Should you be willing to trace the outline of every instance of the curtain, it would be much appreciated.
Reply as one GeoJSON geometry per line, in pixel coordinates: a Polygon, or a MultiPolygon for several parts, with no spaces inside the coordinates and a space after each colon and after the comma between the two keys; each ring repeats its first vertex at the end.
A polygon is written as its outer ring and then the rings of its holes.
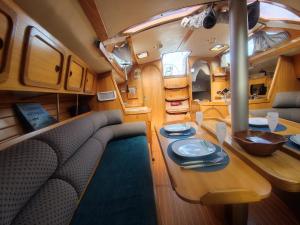
{"type": "Polygon", "coordinates": [[[253,52],[256,53],[267,50],[268,49],[280,44],[289,39],[289,35],[288,32],[281,32],[273,34],[268,34],[267,32],[263,31],[257,31],[253,36],[254,44],[254,48],[253,52]]]}

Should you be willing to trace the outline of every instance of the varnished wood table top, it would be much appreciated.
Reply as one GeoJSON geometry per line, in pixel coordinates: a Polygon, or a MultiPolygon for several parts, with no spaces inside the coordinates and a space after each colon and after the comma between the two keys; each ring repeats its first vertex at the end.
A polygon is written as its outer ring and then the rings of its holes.
{"type": "MultiPolygon", "coordinates": [[[[275,186],[280,189],[291,192],[300,192],[300,161],[298,158],[286,153],[286,151],[277,151],[270,156],[264,157],[260,157],[251,155],[246,152],[232,139],[231,135],[227,135],[225,142],[227,147],[236,154],[253,168],[255,169],[271,182],[275,186]]],[[[288,128],[284,132],[276,132],[284,135],[289,134],[300,133],[300,129],[298,124],[288,121],[280,119],[280,123],[284,124],[288,128]]],[[[218,120],[219,119],[211,119],[203,121],[202,127],[212,134],[215,134],[215,126],[218,120]]],[[[231,134],[231,130],[230,123],[228,123],[228,134],[231,134]]]]}
{"type": "MultiPolygon", "coordinates": [[[[168,157],[167,149],[168,145],[176,139],[169,139],[161,135],[159,131],[161,127],[156,127],[156,131],[160,145],[173,188],[179,197],[189,202],[200,203],[207,205],[216,204],[240,204],[260,201],[261,200],[269,196],[271,191],[271,186],[269,182],[229,150],[230,149],[225,148],[230,158],[230,163],[224,169],[213,172],[199,172],[199,171],[183,169],[168,157]]],[[[201,128],[197,130],[197,134],[193,137],[203,138],[217,144],[217,140],[210,134],[201,128]]],[[[195,127],[197,127],[195,123],[190,123],[195,127]]]]}

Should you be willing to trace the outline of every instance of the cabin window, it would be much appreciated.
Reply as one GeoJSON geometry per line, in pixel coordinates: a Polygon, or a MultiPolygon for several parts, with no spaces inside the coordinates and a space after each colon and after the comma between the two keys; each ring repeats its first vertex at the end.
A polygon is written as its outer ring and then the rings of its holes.
{"type": "Polygon", "coordinates": [[[163,76],[182,76],[187,74],[187,63],[190,52],[172,52],[174,53],[169,53],[163,54],[162,58],[163,70],[163,76]]]}
{"type": "Polygon", "coordinates": [[[265,2],[260,2],[260,17],[267,20],[289,21],[299,21],[300,23],[300,18],[298,15],[291,11],[276,4],[272,4],[265,2]]]}

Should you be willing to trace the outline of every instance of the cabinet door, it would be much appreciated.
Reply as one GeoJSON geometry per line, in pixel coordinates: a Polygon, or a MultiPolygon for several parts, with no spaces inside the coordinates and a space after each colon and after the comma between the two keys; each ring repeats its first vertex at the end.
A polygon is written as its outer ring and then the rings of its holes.
{"type": "Polygon", "coordinates": [[[85,84],[84,91],[87,93],[92,93],[94,92],[95,80],[95,76],[91,71],[87,69],[86,72],[85,84]]]}
{"type": "Polygon", "coordinates": [[[14,11],[7,6],[2,2],[0,0],[0,82],[6,80],[7,77],[9,72],[9,64],[11,53],[12,44],[13,40],[16,23],[16,15],[14,11]]]}
{"type": "Polygon", "coordinates": [[[36,28],[31,26],[27,28],[26,33],[25,46],[22,61],[22,75],[24,85],[46,88],[55,89],[59,89],[61,86],[62,76],[64,61],[64,52],[62,48],[47,36],[40,31],[36,28]]]}
{"type": "Polygon", "coordinates": [[[77,60],[72,56],[70,54],[68,62],[67,77],[67,84],[66,86],[67,90],[76,91],[80,92],[81,91],[83,86],[84,80],[85,67],[77,60]]]}

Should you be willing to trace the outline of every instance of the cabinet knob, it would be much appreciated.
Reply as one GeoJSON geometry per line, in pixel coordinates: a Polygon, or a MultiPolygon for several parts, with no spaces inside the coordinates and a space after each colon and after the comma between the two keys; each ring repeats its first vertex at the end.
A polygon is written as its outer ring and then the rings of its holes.
{"type": "Polygon", "coordinates": [[[58,65],[55,66],[55,71],[58,72],[60,72],[60,66],[58,65]]]}
{"type": "Polygon", "coordinates": [[[69,76],[72,76],[72,71],[70,71],[69,74],[69,76]]]}

